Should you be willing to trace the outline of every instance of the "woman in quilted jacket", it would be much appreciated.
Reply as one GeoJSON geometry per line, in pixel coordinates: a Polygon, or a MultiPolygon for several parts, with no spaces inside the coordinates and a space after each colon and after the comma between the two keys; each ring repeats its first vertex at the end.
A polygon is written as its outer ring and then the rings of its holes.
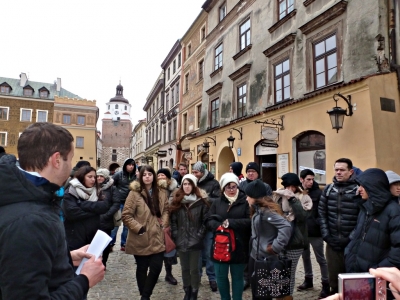
{"type": "Polygon", "coordinates": [[[180,260],[183,284],[185,293],[184,300],[196,300],[198,295],[198,291],[200,283],[199,264],[199,259],[203,245],[203,241],[205,233],[205,227],[204,222],[209,209],[208,198],[207,193],[197,187],[197,178],[191,174],[187,174],[182,179],[182,183],[179,189],[173,193],[173,199],[170,207],[171,219],[171,229],[172,237],[176,245],[180,260]]]}

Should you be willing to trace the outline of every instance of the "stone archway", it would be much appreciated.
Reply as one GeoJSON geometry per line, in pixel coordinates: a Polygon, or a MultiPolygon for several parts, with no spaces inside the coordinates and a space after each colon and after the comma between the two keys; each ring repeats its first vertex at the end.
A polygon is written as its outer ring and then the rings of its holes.
{"type": "Polygon", "coordinates": [[[218,163],[217,178],[220,178],[224,173],[229,172],[229,165],[236,160],[233,152],[231,148],[227,146],[226,146],[224,147],[223,147],[219,154],[218,159],[218,163]]]}

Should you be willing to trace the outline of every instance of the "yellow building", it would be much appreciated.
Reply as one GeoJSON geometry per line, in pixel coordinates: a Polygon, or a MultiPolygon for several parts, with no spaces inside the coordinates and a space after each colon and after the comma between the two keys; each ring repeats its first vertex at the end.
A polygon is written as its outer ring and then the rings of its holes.
{"type": "Polygon", "coordinates": [[[61,126],[67,129],[74,136],[75,152],[72,162],[74,166],[79,160],[85,160],[90,162],[91,166],[96,168],[97,164],[97,133],[96,124],[98,119],[99,111],[98,107],[96,105],[96,100],[89,100],[54,96],[54,104],[53,123],[61,126]]]}

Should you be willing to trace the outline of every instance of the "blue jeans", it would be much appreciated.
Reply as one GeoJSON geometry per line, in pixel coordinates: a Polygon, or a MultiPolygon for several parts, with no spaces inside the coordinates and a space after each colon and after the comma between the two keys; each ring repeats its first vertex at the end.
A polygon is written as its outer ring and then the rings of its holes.
{"type": "MultiPolygon", "coordinates": [[[[128,233],[128,229],[124,224],[123,226],[123,230],[121,234],[121,247],[126,245],[126,242],[128,233]]],[[[119,227],[114,227],[114,228],[111,232],[111,236],[112,240],[110,244],[113,245],[115,245],[116,241],[116,238],[119,227]]],[[[121,213],[124,207],[124,204],[121,204],[120,207],[121,213]]]]}
{"type": "Polygon", "coordinates": [[[214,264],[210,257],[210,253],[212,245],[213,239],[213,233],[209,231],[207,231],[203,243],[203,249],[199,259],[199,266],[200,278],[202,275],[202,270],[203,262],[206,266],[206,273],[208,277],[209,281],[216,281],[216,278],[214,268],[214,264]]]}
{"type": "Polygon", "coordinates": [[[218,290],[221,296],[221,300],[231,300],[229,276],[229,268],[231,273],[232,283],[231,281],[232,289],[232,300],[241,300],[243,292],[244,284],[243,277],[246,264],[236,264],[220,263],[214,262],[214,267],[216,275],[216,279],[218,287],[218,290]]]}

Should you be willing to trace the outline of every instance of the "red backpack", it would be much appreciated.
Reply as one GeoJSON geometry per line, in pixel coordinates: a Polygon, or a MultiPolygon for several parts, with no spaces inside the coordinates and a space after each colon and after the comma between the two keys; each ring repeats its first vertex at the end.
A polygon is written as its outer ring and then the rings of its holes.
{"type": "Polygon", "coordinates": [[[231,259],[231,253],[235,250],[236,246],[235,241],[235,237],[233,229],[225,228],[221,225],[220,225],[215,232],[213,245],[212,252],[213,259],[217,261],[224,262],[229,262],[231,259]]]}

